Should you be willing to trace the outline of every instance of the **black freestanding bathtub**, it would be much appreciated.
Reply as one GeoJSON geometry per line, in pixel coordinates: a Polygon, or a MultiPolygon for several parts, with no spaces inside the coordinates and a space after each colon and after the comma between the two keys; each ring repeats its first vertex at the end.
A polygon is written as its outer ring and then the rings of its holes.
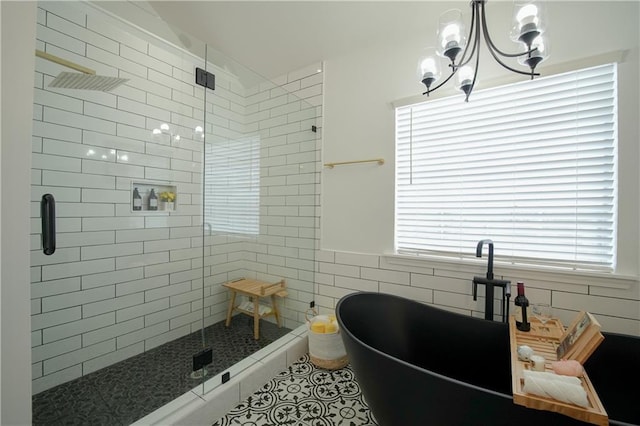
{"type": "MultiPolygon", "coordinates": [[[[347,353],[364,397],[380,426],[519,425],[551,426],[556,425],[580,425],[584,423],[566,416],[550,412],[531,409],[514,404],[512,399],[509,334],[507,324],[480,319],[454,313],[397,296],[377,293],[355,293],[343,297],[337,304],[336,311],[347,353]]],[[[604,333],[605,339],[585,366],[613,425],[640,425],[640,401],[638,397],[640,338],[604,333]]]]}

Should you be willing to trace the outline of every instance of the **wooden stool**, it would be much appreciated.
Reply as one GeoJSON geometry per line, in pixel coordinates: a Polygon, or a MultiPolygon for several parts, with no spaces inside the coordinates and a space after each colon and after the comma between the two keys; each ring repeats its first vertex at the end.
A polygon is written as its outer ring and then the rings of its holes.
{"type": "Polygon", "coordinates": [[[231,297],[228,309],[226,321],[226,326],[229,327],[233,311],[236,310],[254,318],[254,338],[259,340],[259,319],[272,315],[275,316],[278,326],[281,327],[281,319],[278,311],[275,296],[282,297],[287,296],[285,280],[280,281],[272,284],[251,279],[240,278],[236,280],[222,284],[231,291],[231,297]],[[244,295],[252,299],[253,303],[253,311],[235,306],[236,294],[244,295]],[[266,297],[270,296],[272,305],[271,311],[260,315],[259,304],[260,297],[266,297]]]}

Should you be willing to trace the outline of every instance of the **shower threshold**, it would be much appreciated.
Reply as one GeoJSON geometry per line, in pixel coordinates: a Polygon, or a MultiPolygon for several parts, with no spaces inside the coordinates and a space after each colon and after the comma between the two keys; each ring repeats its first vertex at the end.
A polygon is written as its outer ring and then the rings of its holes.
{"type": "Polygon", "coordinates": [[[297,361],[301,360],[308,352],[308,331],[306,325],[301,325],[284,336],[236,364],[224,372],[213,377],[202,386],[197,387],[134,423],[133,426],[162,425],[206,425],[211,424],[228,413],[254,392],[287,369],[297,361]],[[230,380],[226,381],[224,377],[229,372],[230,380]]]}

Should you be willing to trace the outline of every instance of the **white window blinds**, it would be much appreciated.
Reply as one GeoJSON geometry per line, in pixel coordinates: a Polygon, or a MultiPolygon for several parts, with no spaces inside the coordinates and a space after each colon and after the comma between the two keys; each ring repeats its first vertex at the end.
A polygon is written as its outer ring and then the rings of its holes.
{"type": "Polygon", "coordinates": [[[616,64],[597,67],[476,92],[469,103],[462,102],[459,96],[396,108],[396,251],[402,253],[429,254],[461,257],[474,254],[476,243],[483,238],[493,239],[497,257],[518,263],[555,264],[577,268],[613,269],[615,265],[616,214],[617,124],[616,64]]]}
{"type": "Polygon", "coordinates": [[[206,144],[204,179],[205,197],[205,223],[209,224],[214,232],[230,233],[248,235],[258,235],[259,231],[260,171],[260,141],[258,135],[234,140],[216,141],[206,144]]]}

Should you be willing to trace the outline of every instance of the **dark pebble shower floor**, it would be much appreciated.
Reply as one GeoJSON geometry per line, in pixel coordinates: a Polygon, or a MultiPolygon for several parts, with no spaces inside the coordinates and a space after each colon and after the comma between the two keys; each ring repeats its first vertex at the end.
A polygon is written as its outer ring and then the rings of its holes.
{"type": "MultiPolygon", "coordinates": [[[[33,425],[129,425],[199,385],[201,380],[191,378],[192,366],[192,356],[203,349],[201,332],[195,332],[146,352],[72,381],[60,385],[33,396],[33,425]]],[[[205,346],[213,349],[213,362],[206,367],[209,376],[216,375],[288,333],[290,329],[278,327],[272,323],[261,320],[259,341],[253,339],[253,320],[243,315],[234,316],[228,329],[222,321],[205,329],[205,346]]]]}

